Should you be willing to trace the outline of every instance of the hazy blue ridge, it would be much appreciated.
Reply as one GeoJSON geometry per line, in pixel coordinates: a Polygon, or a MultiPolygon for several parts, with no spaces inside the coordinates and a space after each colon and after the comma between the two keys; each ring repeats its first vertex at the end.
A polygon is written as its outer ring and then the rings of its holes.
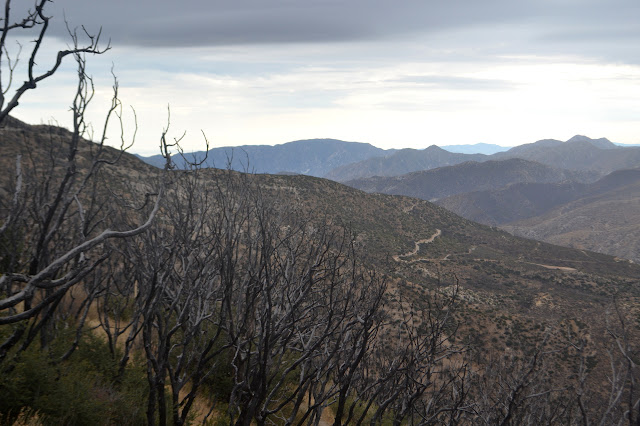
{"type": "MultiPolygon", "coordinates": [[[[605,138],[593,139],[585,136],[577,135],[565,142],[553,139],[546,139],[509,148],[493,144],[451,145],[440,147],[433,145],[424,149],[381,149],[367,143],[349,142],[333,139],[315,139],[295,141],[273,146],[265,145],[251,145],[213,148],[207,153],[203,151],[185,154],[186,158],[194,162],[200,162],[208,155],[204,167],[225,168],[229,166],[234,170],[258,173],[271,173],[302,174],[327,178],[341,182],[375,176],[398,176],[413,172],[454,165],[470,161],[502,160],[516,158],[532,161],[556,168],[577,171],[594,171],[601,177],[616,170],[636,167],[640,162],[640,147],[617,145],[605,138]]],[[[164,159],[159,155],[147,157],[139,156],[143,161],[158,167],[164,166],[164,159]]],[[[173,159],[179,168],[185,168],[185,160],[174,154],[173,159]]]]}
{"type": "Polygon", "coordinates": [[[491,155],[499,152],[503,152],[508,150],[512,147],[504,147],[499,145],[493,144],[481,143],[477,143],[472,145],[453,145],[441,146],[439,147],[451,153],[472,154],[480,154],[491,155]]]}
{"type": "MultiPolygon", "coordinates": [[[[229,165],[234,170],[258,173],[285,173],[302,174],[319,177],[324,175],[330,170],[348,164],[365,160],[369,158],[389,155],[396,151],[381,149],[367,143],[349,142],[332,139],[310,139],[290,142],[278,145],[249,145],[234,147],[226,147],[212,148],[208,152],[202,151],[186,154],[185,157],[191,162],[201,162],[207,154],[204,166],[209,167],[225,168],[229,165]]],[[[139,156],[143,161],[161,168],[164,164],[164,159],[159,155],[147,157],[139,156]]],[[[173,160],[179,168],[185,168],[185,160],[178,155],[174,155],[173,160]]]]}

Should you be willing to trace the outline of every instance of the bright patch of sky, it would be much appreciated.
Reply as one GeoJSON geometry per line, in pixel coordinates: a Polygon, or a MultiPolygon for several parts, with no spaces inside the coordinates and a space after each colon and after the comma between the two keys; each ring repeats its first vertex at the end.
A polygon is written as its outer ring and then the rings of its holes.
{"type": "MultiPolygon", "coordinates": [[[[332,138],[370,143],[383,148],[424,148],[432,144],[453,145],[483,142],[511,146],[546,138],[565,140],[578,133],[624,143],[640,143],[640,62],[637,50],[639,9],[631,2],[581,2],[523,2],[519,7],[510,2],[491,1],[485,10],[467,1],[463,14],[434,2],[408,2],[400,12],[395,1],[353,2],[363,8],[345,7],[344,16],[331,20],[344,2],[311,1],[312,9],[291,1],[251,2],[235,9],[220,2],[196,3],[208,13],[181,14],[165,0],[153,4],[159,11],[142,22],[135,19],[145,9],[106,1],[97,17],[75,0],[66,0],[57,5],[77,4],[74,14],[65,13],[73,23],[96,24],[99,16],[104,18],[103,36],[112,36],[113,49],[102,56],[88,58],[89,70],[96,80],[96,96],[90,117],[98,129],[102,123],[100,112],[109,106],[112,62],[119,80],[122,103],[134,107],[139,125],[134,153],[157,154],[158,139],[167,122],[167,105],[171,111],[171,128],[176,137],[187,131],[183,144],[186,150],[203,150],[203,131],[212,146],[282,143],[307,138],[332,138]],[[202,27],[201,17],[218,15],[236,21],[202,27]],[[119,9],[110,10],[108,4],[118,4],[119,9]],[[127,7],[134,8],[118,16],[127,7]]],[[[14,115],[28,122],[37,123],[54,119],[67,126],[68,109],[73,93],[73,69],[71,61],[61,72],[24,99],[14,115]]],[[[133,134],[132,115],[125,107],[125,135],[133,134]]],[[[113,127],[113,143],[117,142],[120,133],[113,127]]],[[[48,49],[55,50],[62,42],[51,42],[48,49]]]]}

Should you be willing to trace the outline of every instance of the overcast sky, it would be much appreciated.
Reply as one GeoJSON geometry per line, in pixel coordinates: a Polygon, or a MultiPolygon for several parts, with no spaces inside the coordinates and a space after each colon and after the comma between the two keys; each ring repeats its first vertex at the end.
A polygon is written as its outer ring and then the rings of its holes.
{"type": "MultiPolygon", "coordinates": [[[[98,87],[91,118],[99,124],[99,112],[108,106],[111,63],[118,77],[122,102],[135,108],[139,128],[134,152],[156,154],[160,134],[166,122],[168,104],[171,110],[171,126],[176,136],[186,130],[185,149],[203,149],[202,130],[213,146],[284,143],[296,139],[329,138],[366,142],[385,148],[424,147],[431,145],[490,143],[510,146],[546,138],[567,139],[576,134],[607,138],[620,143],[640,143],[640,3],[636,0],[435,1],[423,0],[244,0],[240,1],[178,0],[58,0],[48,8],[56,24],[50,30],[55,39],[48,44],[40,63],[69,40],[63,24],[65,15],[71,26],[84,25],[91,33],[101,29],[105,43],[110,37],[112,49],[102,56],[87,60],[98,87]]],[[[53,119],[67,126],[74,72],[70,62],[59,74],[23,100],[15,115],[33,124],[53,119]]],[[[131,134],[131,114],[125,117],[126,135],[131,134]]]]}

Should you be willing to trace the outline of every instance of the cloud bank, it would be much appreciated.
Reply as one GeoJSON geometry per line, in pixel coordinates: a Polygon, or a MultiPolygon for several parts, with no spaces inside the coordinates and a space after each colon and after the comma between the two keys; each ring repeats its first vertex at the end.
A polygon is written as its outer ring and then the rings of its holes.
{"type": "MultiPolygon", "coordinates": [[[[92,2],[81,0],[58,0],[50,5],[49,13],[95,32],[102,26],[103,37],[111,39],[113,50],[103,57],[90,59],[92,70],[105,70],[100,87],[109,86],[108,70],[112,62],[119,77],[123,102],[135,106],[140,122],[138,151],[153,153],[159,131],[165,123],[167,104],[171,105],[174,128],[188,130],[187,148],[199,149],[201,128],[217,146],[253,143],[281,143],[296,139],[326,137],[374,143],[382,147],[425,147],[431,144],[455,144],[485,142],[512,145],[544,138],[567,139],[577,133],[607,137],[618,142],[637,143],[640,132],[640,24],[640,2],[629,0],[487,0],[411,0],[399,1],[363,0],[254,0],[234,1],[116,0],[92,2]]],[[[71,69],[52,90],[45,103],[23,103],[24,118],[35,123],[67,109],[68,100],[53,106],[74,74],[71,69]]],[[[61,43],[69,40],[62,19],[56,19],[51,30],[61,43]]],[[[96,97],[107,99],[108,89],[96,97]]]]}

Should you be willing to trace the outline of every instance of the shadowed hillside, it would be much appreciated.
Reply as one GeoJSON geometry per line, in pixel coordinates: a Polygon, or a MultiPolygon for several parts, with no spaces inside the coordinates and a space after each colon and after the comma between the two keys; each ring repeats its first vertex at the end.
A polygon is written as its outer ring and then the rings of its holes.
{"type": "Polygon", "coordinates": [[[634,169],[616,171],[591,184],[583,184],[570,182],[555,184],[514,184],[498,190],[473,192],[455,195],[438,201],[444,207],[472,220],[491,225],[499,225],[504,229],[522,236],[572,247],[588,249],[639,261],[637,240],[638,226],[636,219],[640,214],[637,201],[640,196],[640,170],[634,169]]]}
{"type": "Polygon", "coordinates": [[[541,183],[560,182],[569,180],[588,181],[594,179],[595,173],[569,171],[557,169],[539,163],[518,159],[512,159],[503,161],[469,162],[463,163],[458,165],[411,173],[404,175],[392,177],[375,177],[350,181],[346,182],[347,185],[370,192],[378,192],[390,194],[404,195],[429,200],[441,198],[464,192],[495,189],[515,183],[541,183]]]}
{"type": "Polygon", "coordinates": [[[468,161],[483,161],[489,158],[482,154],[464,154],[452,153],[437,146],[433,145],[423,150],[407,149],[403,149],[385,157],[376,157],[356,163],[343,166],[330,171],[324,177],[341,182],[355,179],[376,176],[396,176],[416,171],[429,169],[462,163],[468,161]]]}

